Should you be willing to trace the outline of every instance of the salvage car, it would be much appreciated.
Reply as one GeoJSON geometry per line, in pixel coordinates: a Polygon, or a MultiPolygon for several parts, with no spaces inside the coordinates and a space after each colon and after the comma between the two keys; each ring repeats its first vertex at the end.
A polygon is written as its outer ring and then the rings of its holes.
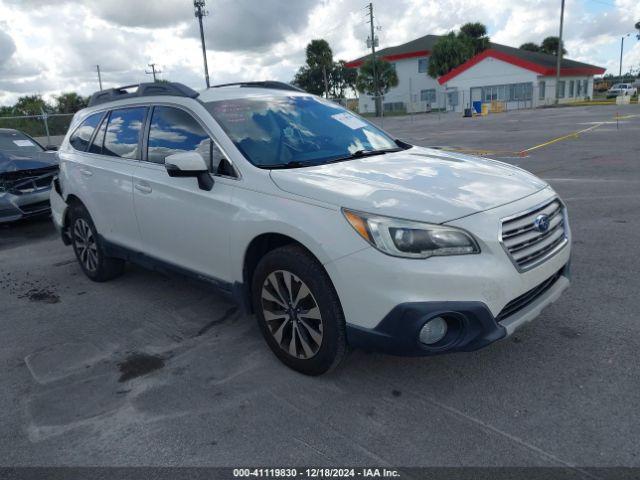
{"type": "Polygon", "coordinates": [[[426,356],[479,349],[506,337],[536,317],[569,286],[571,235],[566,206],[549,184],[526,171],[498,161],[411,145],[394,137],[337,104],[275,81],[220,85],[199,93],[178,83],[144,84],[94,93],[88,108],[77,113],[60,149],[60,172],[51,192],[52,216],[65,244],[72,245],[80,267],[89,279],[102,283],[123,274],[127,260],[160,270],[171,270],[205,280],[237,300],[249,312],[254,312],[267,344],[283,363],[305,374],[319,375],[338,365],[350,346],[394,354],[426,356]]]}
{"type": "Polygon", "coordinates": [[[48,214],[50,210],[49,195],[53,178],[58,170],[58,159],[55,151],[47,150],[31,137],[17,130],[11,129],[0,129],[0,223],[11,222],[29,217],[48,214]]]}

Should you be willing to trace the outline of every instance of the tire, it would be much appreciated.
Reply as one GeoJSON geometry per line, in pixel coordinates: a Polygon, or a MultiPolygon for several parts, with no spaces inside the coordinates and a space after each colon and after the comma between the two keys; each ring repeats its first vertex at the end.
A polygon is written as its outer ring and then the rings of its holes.
{"type": "Polygon", "coordinates": [[[76,204],[71,206],[70,217],[70,224],[69,231],[74,252],[82,270],[89,279],[98,282],[104,282],[115,278],[123,274],[125,265],[124,260],[107,256],[95,226],[88,212],[84,206],[80,204],[76,204]]]}
{"type": "Polygon", "coordinates": [[[252,302],[259,326],[266,341],[273,352],[284,364],[297,371],[307,375],[315,376],[323,374],[337,367],[344,358],[347,350],[344,315],[335,290],[326,272],[316,259],[301,247],[290,245],[273,250],[263,257],[256,268],[252,281],[252,302]]]}

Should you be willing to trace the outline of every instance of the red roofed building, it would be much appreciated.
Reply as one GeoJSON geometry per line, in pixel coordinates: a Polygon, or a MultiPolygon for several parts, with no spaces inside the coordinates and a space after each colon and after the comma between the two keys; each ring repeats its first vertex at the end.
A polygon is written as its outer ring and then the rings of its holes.
{"type": "MultiPolygon", "coordinates": [[[[427,35],[401,45],[380,50],[377,55],[394,64],[400,83],[385,95],[383,103],[386,112],[400,110],[412,112],[425,111],[430,108],[442,108],[459,111],[466,107],[478,106],[478,102],[502,101],[507,109],[530,107],[551,104],[555,101],[556,83],[556,56],[527,51],[490,42],[489,48],[436,80],[427,75],[428,62],[434,45],[440,37],[435,35],[427,35]]],[[[571,102],[591,97],[593,92],[593,76],[605,73],[604,68],[564,58],[561,64],[559,90],[561,102],[571,102]]],[[[359,104],[361,113],[375,111],[373,98],[361,94],[359,104]]],[[[356,69],[370,56],[364,56],[346,64],[356,69]]]]}

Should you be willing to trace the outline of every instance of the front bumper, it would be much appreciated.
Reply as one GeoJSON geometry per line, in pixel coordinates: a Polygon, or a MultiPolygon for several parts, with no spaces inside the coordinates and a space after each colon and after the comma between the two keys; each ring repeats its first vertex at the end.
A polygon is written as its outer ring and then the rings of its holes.
{"type": "Polygon", "coordinates": [[[50,188],[46,188],[18,195],[8,192],[0,193],[0,223],[6,223],[40,215],[48,214],[50,210],[49,197],[50,188]]]}
{"type": "Polygon", "coordinates": [[[397,305],[373,330],[347,324],[347,340],[351,347],[395,355],[410,356],[428,356],[446,353],[477,350],[510,335],[522,326],[537,317],[545,307],[556,301],[569,286],[570,263],[551,278],[548,285],[543,282],[544,289],[537,294],[508,317],[494,316],[483,302],[416,302],[397,305]],[[422,344],[418,339],[421,328],[431,319],[436,317],[445,317],[449,326],[449,332],[443,340],[433,345],[422,344]]]}

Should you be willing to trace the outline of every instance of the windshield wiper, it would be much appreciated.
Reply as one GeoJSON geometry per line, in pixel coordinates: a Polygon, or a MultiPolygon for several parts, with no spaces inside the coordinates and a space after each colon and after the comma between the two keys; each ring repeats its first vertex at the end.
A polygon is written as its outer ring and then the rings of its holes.
{"type": "Polygon", "coordinates": [[[312,166],[317,164],[310,162],[305,162],[297,160],[293,160],[286,163],[279,164],[275,164],[259,165],[259,168],[268,169],[281,169],[296,168],[312,166]]]}
{"type": "Polygon", "coordinates": [[[364,149],[358,150],[346,156],[337,158],[324,162],[325,163],[333,163],[351,160],[354,159],[386,154],[396,152],[403,150],[402,148],[389,148],[391,149],[368,150],[364,149]]]}

